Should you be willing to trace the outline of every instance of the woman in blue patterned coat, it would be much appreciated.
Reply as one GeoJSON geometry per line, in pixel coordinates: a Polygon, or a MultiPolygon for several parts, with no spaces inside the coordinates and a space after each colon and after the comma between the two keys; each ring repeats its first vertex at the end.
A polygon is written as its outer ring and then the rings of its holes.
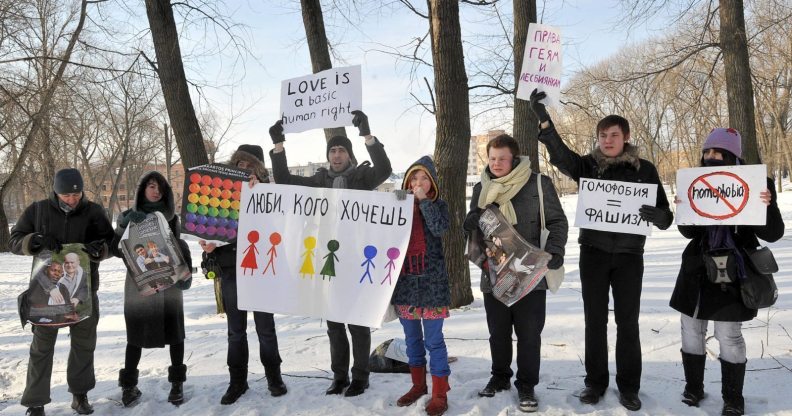
{"type": "Polygon", "coordinates": [[[424,156],[414,163],[407,171],[401,188],[414,195],[414,204],[412,230],[402,269],[392,299],[404,330],[413,385],[411,389],[397,401],[397,406],[409,406],[428,393],[426,378],[426,350],[429,350],[432,381],[432,397],[425,409],[429,415],[442,415],[447,409],[448,378],[450,374],[447,351],[442,331],[443,322],[449,315],[450,293],[441,237],[448,228],[449,214],[446,202],[439,198],[439,191],[434,163],[429,156],[424,156]]]}

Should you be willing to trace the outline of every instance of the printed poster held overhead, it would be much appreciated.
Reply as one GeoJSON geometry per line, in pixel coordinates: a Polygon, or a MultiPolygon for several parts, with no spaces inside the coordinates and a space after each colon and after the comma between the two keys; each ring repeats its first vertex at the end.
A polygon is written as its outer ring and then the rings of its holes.
{"type": "Polygon", "coordinates": [[[191,168],[186,172],[184,186],[181,213],[181,232],[214,243],[219,246],[235,240],[237,234],[240,199],[243,186],[249,179],[249,174],[245,171],[220,164],[209,164],[191,168]]]}
{"type": "Polygon", "coordinates": [[[352,125],[353,111],[362,109],[362,92],[361,65],[333,68],[313,74],[282,81],[281,94],[281,119],[285,133],[297,133],[313,129],[339,127],[352,125]]]}
{"type": "Polygon", "coordinates": [[[760,197],[760,193],[767,188],[767,165],[741,165],[737,166],[705,167],[681,169],[677,171],[677,189],[678,197],[681,201],[677,204],[676,223],[682,225],[764,225],[766,221],[766,207],[760,197]]]}
{"type": "Polygon", "coordinates": [[[34,257],[29,288],[20,297],[20,313],[22,319],[35,325],[57,327],[69,326],[81,321],[90,317],[92,310],[91,268],[90,261],[81,244],[64,244],[60,252],[52,252],[45,250],[34,257]]]}
{"type": "Polygon", "coordinates": [[[191,271],[184,259],[178,243],[162,213],[156,212],[147,215],[146,219],[138,223],[130,222],[121,239],[119,244],[134,282],[141,296],[148,296],[169,288],[177,282],[191,277],[191,271]]]}
{"type": "Polygon", "coordinates": [[[397,200],[393,193],[353,190],[303,187],[290,185],[258,184],[252,188],[243,187],[237,250],[237,270],[238,304],[240,309],[294,315],[317,317],[333,321],[372,327],[380,327],[401,270],[411,230],[413,202],[411,195],[404,201],[397,200]]]}

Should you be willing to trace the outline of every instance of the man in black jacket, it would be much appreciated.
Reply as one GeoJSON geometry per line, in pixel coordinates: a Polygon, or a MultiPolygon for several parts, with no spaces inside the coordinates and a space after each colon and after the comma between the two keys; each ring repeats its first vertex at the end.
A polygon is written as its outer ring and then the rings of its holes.
{"type": "MultiPolygon", "coordinates": [[[[359,128],[359,135],[365,138],[366,147],[373,163],[365,162],[359,165],[354,155],[351,142],[347,137],[335,136],[327,142],[327,157],[331,169],[320,168],[311,178],[291,174],[288,169],[284,145],[285,137],[281,120],[277,121],[269,130],[274,147],[270,152],[275,182],[279,184],[286,184],[325,188],[373,190],[388,178],[392,171],[390,162],[382,145],[376,137],[371,135],[367,116],[360,110],[353,111],[353,125],[359,128]]],[[[339,394],[343,392],[345,396],[356,396],[361,394],[368,388],[369,370],[369,355],[371,343],[370,328],[349,324],[349,330],[352,337],[352,346],[353,362],[351,384],[348,377],[349,363],[349,344],[344,323],[327,321],[331,356],[331,367],[335,379],[325,394],[339,394]]]]}
{"type": "MultiPolygon", "coordinates": [[[[581,248],[579,265],[585,320],[585,387],[578,397],[582,403],[595,404],[605,392],[609,382],[607,333],[609,290],[612,290],[614,315],[617,326],[616,359],[616,381],[620,394],[620,403],[626,408],[634,411],[640,409],[641,350],[638,321],[644,264],[643,259],[645,236],[615,232],[581,229],[579,239],[581,248]]],[[[540,123],[539,141],[545,145],[550,155],[550,162],[562,172],[577,182],[584,178],[653,184],[657,184],[657,197],[655,206],[643,205],[639,212],[642,219],[662,229],[667,229],[673,220],[668,201],[655,166],[649,161],[639,158],[637,148],[629,143],[630,133],[628,120],[616,115],[605,116],[597,125],[598,145],[590,154],[582,156],[569,149],[562,141],[542,103],[545,93],[534,91],[531,95],[532,108],[540,123]]]]}
{"type": "MultiPolygon", "coordinates": [[[[199,243],[204,251],[202,267],[215,272],[222,281],[222,299],[228,326],[228,340],[227,363],[229,369],[230,381],[227,390],[221,399],[221,404],[226,405],[234,403],[250,388],[247,382],[249,355],[247,336],[247,311],[239,310],[238,305],[236,279],[236,241],[218,247],[201,239],[199,243]]],[[[253,315],[259,342],[259,355],[264,367],[270,394],[275,397],[281,396],[287,393],[287,388],[282,380],[280,356],[273,313],[253,311],[253,315]]],[[[232,156],[229,165],[246,171],[250,174],[248,186],[253,186],[260,182],[269,184],[269,174],[265,166],[262,147],[243,143],[232,156]]]]}
{"type": "MultiPolygon", "coordinates": [[[[90,317],[70,327],[71,350],[67,366],[67,382],[73,397],[72,407],[78,414],[89,414],[94,411],[87,398],[87,392],[95,387],[94,354],[96,343],[96,329],[99,316],[98,298],[96,294],[99,284],[98,263],[109,256],[108,246],[113,237],[113,228],[101,206],[86,199],[83,193],[83,180],[78,170],[69,168],[58,171],[55,176],[52,196],[47,199],[33,203],[25,211],[11,231],[10,245],[13,253],[21,255],[35,255],[44,250],[59,252],[63,244],[82,243],[91,261],[90,273],[92,296],[92,312],[90,317]]],[[[28,415],[44,415],[44,405],[50,402],[50,386],[55,342],[57,338],[58,328],[34,326],[26,385],[20,404],[28,407],[28,415]]]]}

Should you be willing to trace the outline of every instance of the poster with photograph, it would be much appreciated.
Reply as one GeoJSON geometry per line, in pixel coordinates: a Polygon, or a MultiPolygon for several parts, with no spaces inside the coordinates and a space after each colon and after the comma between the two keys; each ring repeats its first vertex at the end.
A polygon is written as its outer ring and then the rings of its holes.
{"type": "Polygon", "coordinates": [[[219,246],[226,244],[236,239],[239,216],[240,199],[243,182],[248,182],[249,174],[245,171],[220,164],[209,164],[195,167],[187,171],[184,185],[181,215],[181,232],[214,243],[219,246]]]}
{"type": "Polygon", "coordinates": [[[184,260],[177,241],[170,229],[164,216],[159,212],[147,214],[146,219],[139,223],[130,223],[125,232],[119,244],[135,283],[141,295],[146,296],[162,291],[170,287],[178,281],[188,279],[191,275],[191,271],[184,260]]]}
{"type": "Polygon", "coordinates": [[[480,232],[475,232],[468,246],[468,256],[469,260],[488,272],[493,289],[493,295],[507,306],[511,306],[536,287],[547,272],[547,264],[553,256],[525,241],[504,217],[496,206],[490,205],[481,214],[479,222],[480,232]]]}
{"type": "Polygon", "coordinates": [[[34,257],[29,288],[27,292],[27,316],[22,318],[34,325],[57,327],[68,326],[89,318],[92,311],[92,298],[90,261],[81,244],[64,244],[60,252],[52,252],[45,250],[34,257]]]}

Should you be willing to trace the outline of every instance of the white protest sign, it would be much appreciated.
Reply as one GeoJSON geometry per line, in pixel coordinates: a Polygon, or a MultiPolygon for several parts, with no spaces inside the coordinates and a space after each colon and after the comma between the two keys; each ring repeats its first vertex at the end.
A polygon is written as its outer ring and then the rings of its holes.
{"type": "Polygon", "coordinates": [[[353,116],[350,112],[362,109],[362,90],[361,69],[360,65],[347,67],[333,68],[313,74],[282,81],[281,94],[281,119],[283,123],[284,133],[295,133],[313,129],[337,127],[351,125],[353,116]]]}
{"type": "Polygon", "coordinates": [[[528,30],[522,66],[517,89],[517,98],[529,101],[531,92],[536,88],[546,93],[547,97],[543,102],[548,105],[553,106],[560,104],[561,87],[560,82],[562,70],[562,54],[560,29],[551,26],[530,22],[528,30]]]}
{"type": "Polygon", "coordinates": [[[651,235],[652,224],[642,219],[639,214],[639,210],[642,205],[648,205],[655,206],[657,197],[657,184],[650,184],[580,178],[579,191],[576,213],[575,226],[582,228],[605,231],[644,235],[651,235]]]}
{"type": "Polygon", "coordinates": [[[379,327],[390,302],[402,265],[411,231],[413,202],[411,196],[400,202],[392,193],[268,184],[258,184],[252,189],[245,185],[242,192],[237,244],[237,280],[239,309],[324,318],[328,320],[371,327],[379,327]]]}
{"type": "Polygon", "coordinates": [[[739,166],[704,167],[681,169],[677,171],[677,186],[678,198],[682,201],[677,204],[676,223],[682,225],[764,225],[766,221],[766,207],[760,198],[760,194],[767,186],[766,165],[744,165],[739,166]]]}

